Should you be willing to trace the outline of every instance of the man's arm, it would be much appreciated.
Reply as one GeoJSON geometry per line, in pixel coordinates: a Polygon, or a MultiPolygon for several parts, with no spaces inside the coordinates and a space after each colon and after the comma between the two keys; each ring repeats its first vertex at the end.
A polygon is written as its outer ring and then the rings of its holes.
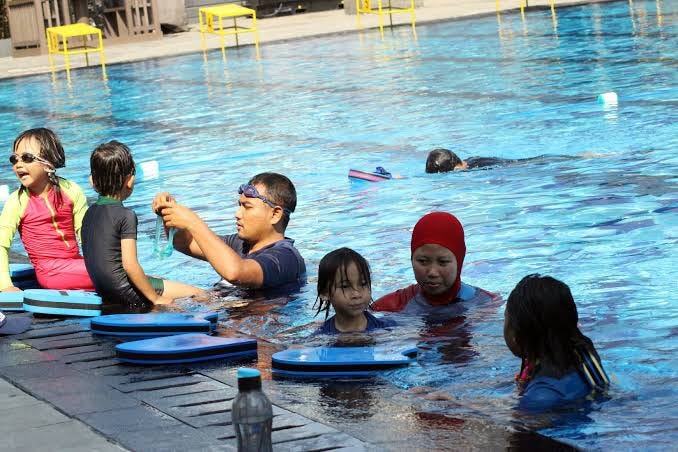
{"type": "Polygon", "coordinates": [[[218,236],[192,211],[184,206],[176,204],[162,208],[163,219],[166,227],[174,227],[178,229],[175,240],[180,231],[184,231],[188,234],[182,234],[182,241],[190,237],[192,243],[196,244],[202,255],[223,278],[233,284],[255,288],[262,287],[264,280],[263,268],[255,260],[242,258],[218,236]]]}
{"type": "Polygon", "coordinates": [[[196,258],[203,260],[207,260],[200,247],[197,243],[193,238],[192,234],[185,230],[176,229],[174,237],[173,244],[174,248],[182,253],[190,256],[196,258]]]}

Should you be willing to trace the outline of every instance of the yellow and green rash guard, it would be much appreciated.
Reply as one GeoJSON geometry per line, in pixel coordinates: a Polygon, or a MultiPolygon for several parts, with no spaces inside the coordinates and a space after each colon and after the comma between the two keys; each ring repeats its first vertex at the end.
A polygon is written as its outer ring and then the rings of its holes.
{"type": "Polygon", "coordinates": [[[39,271],[41,260],[80,258],[76,235],[80,236],[82,220],[87,209],[86,197],[78,185],[66,179],[59,178],[59,185],[61,192],[61,204],[57,203],[57,194],[53,187],[45,198],[31,193],[26,189],[20,189],[12,193],[6,202],[0,215],[0,290],[12,285],[9,270],[8,253],[17,229],[33,266],[39,271]]]}

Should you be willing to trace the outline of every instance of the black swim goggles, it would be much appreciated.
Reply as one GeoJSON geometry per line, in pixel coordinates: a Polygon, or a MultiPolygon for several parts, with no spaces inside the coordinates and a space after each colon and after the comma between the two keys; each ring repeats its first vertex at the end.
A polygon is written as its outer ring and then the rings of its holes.
{"type": "Polygon", "coordinates": [[[35,161],[51,166],[53,165],[46,160],[40,157],[28,152],[27,152],[20,155],[12,154],[9,156],[9,160],[13,167],[20,161],[24,163],[29,164],[35,161]]]}
{"type": "Polygon", "coordinates": [[[265,197],[260,194],[257,189],[253,185],[247,184],[242,184],[238,190],[238,194],[243,195],[248,198],[255,198],[259,199],[272,208],[280,207],[286,215],[291,215],[292,211],[284,207],[278,205],[274,203],[265,197]]]}

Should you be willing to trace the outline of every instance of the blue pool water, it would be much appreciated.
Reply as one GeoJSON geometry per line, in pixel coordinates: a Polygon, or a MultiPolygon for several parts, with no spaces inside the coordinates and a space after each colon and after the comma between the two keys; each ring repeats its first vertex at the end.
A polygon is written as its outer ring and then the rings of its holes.
{"type": "MultiPolygon", "coordinates": [[[[678,344],[678,304],[674,301],[678,210],[678,157],[677,3],[673,1],[633,1],[559,9],[555,25],[549,11],[530,11],[524,24],[518,14],[474,19],[419,26],[416,42],[407,27],[387,32],[384,41],[374,31],[262,46],[262,61],[254,61],[252,49],[230,50],[226,65],[214,51],[205,65],[200,54],[108,67],[110,81],[102,84],[98,68],[75,71],[70,88],[61,75],[54,85],[48,75],[0,81],[0,145],[9,153],[13,137],[28,127],[47,126],[59,132],[67,150],[68,166],[61,174],[87,187],[88,157],[95,144],[115,138],[130,145],[137,160],[159,160],[162,178],[140,183],[126,204],[137,211],[140,221],[140,259],[147,272],[207,287],[218,279],[208,266],[177,255],[160,261],[152,257],[155,218],[149,206],[154,193],[169,189],[223,234],[233,232],[237,186],[257,172],[272,170],[287,174],[296,184],[300,202],[288,230],[306,258],[310,284],[288,304],[273,302],[268,313],[228,308],[224,323],[275,342],[302,341],[312,328],[317,262],[327,251],[349,245],[363,254],[372,264],[375,297],[413,282],[408,253],[411,228],[421,215],[437,208],[455,213],[466,227],[468,253],[462,279],[505,296],[523,275],[536,272],[551,274],[569,283],[578,305],[582,330],[593,339],[614,382],[607,398],[573,415],[552,420],[516,419],[510,408],[516,403],[513,376],[520,364],[505,347],[502,336],[502,304],[471,310],[453,331],[436,335],[415,319],[402,320],[404,332],[378,340],[412,342],[427,334],[436,337],[421,341],[422,356],[416,366],[387,375],[386,381],[329,389],[321,384],[276,382],[273,388],[300,401],[317,398],[323,409],[315,414],[362,438],[387,444],[401,440],[427,448],[445,447],[452,431],[463,432],[469,445],[480,446],[488,433],[481,426],[528,423],[547,435],[584,448],[667,448],[678,439],[675,348],[678,344]],[[461,154],[518,158],[548,154],[572,158],[484,171],[426,176],[423,165],[429,149],[443,146],[461,154]],[[349,183],[348,168],[369,169],[381,165],[408,178],[379,184],[349,183]],[[402,389],[428,384],[453,394],[455,402],[432,402],[408,396],[402,389]],[[603,107],[595,101],[599,93],[617,91],[619,107],[603,107]]],[[[232,305],[235,297],[206,304],[210,310],[232,305]]],[[[7,165],[0,184],[17,185],[7,165]]]]}

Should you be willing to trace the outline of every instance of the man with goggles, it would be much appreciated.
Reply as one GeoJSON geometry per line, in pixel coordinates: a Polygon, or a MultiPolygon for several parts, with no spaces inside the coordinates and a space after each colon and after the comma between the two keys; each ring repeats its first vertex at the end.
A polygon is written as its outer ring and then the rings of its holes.
{"type": "Polygon", "coordinates": [[[275,173],[262,173],[255,176],[246,184],[241,185],[238,190],[239,197],[238,208],[235,214],[237,233],[221,237],[216,234],[192,211],[183,205],[177,204],[174,197],[168,193],[160,193],[154,198],[152,209],[162,216],[166,228],[175,228],[174,245],[176,249],[185,254],[208,261],[217,272],[229,283],[242,287],[268,289],[290,287],[298,288],[305,280],[305,263],[291,239],[284,236],[291,213],[296,209],[296,190],[291,181],[285,176],[275,173]]]}

